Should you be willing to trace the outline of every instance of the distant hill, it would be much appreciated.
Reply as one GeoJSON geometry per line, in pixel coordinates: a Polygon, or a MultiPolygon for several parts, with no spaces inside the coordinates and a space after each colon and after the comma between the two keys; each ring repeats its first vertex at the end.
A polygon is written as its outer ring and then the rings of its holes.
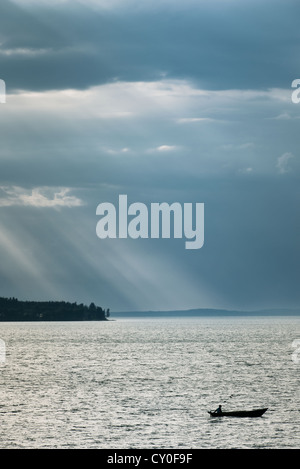
{"type": "Polygon", "coordinates": [[[0,297],[0,321],[4,322],[5,321],[102,321],[106,320],[109,315],[109,310],[105,310],[93,303],[88,306],[83,304],[72,303],[63,301],[20,301],[15,298],[4,298],[0,297]]]}
{"type": "Polygon", "coordinates": [[[245,316],[243,317],[252,316],[296,316],[300,315],[300,309],[279,308],[275,309],[266,309],[254,311],[246,311],[234,310],[218,309],[201,308],[197,309],[181,310],[159,311],[143,311],[121,312],[116,312],[112,313],[113,317],[149,317],[195,317],[199,316],[208,317],[217,316],[221,317],[228,316],[245,316]]]}
{"type": "Polygon", "coordinates": [[[21,301],[15,298],[4,298],[0,297],[0,322],[11,321],[106,321],[110,315],[113,319],[143,317],[147,318],[164,317],[216,317],[237,316],[241,317],[256,316],[300,316],[300,309],[286,309],[282,308],[251,311],[246,311],[203,308],[184,310],[155,311],[114,312],[110,314],[109,308],[106,310],[92,303],[88,306],[83,304],[72,303],[63,301],[21,301]]]}

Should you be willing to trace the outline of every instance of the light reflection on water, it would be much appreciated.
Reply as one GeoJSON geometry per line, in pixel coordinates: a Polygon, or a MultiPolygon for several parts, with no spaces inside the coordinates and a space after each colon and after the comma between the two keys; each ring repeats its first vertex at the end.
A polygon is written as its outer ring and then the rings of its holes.
{"type": "Polygon", "coordinates": [[[299,448],[299,365],[292,360],[292,342],[299,337],[299,319],[274,317],[262,318],[229,318],[120,319],[108,322],[60,323],[0,323],[0,335],[6,346],[6,360],[0,364],[0,380],[1,448],[206,448],[299,448]],[[267,413],[259,419],[212,419],[206,412],[222,403],[225,408],[269,407],[267,413]]]}

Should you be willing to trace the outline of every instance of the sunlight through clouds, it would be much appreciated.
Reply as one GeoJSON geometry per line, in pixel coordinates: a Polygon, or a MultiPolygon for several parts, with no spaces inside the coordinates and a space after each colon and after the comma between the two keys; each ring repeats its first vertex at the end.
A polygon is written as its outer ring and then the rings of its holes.
{"type": "Polygon", "coordinates": [[[35,291],[36,278],[46,295],[65,294],[69,299],[102,302],[115,309],[172,307],[178,305],[192,307],[221,304],[246,308],[270,300],[293,304],[299,300],[297,264],[299,257],[298,223],[299,187],[299,133],[300,105],[293,105],[291,84],[299,72],[293,51],[300,38],[299,22],[300,4],[293,0],[266,2],[258,0],[189,0],[182,2],[171,0],[3,0],[0,9],[0,49],[1,77],[6,83],[6,102],[0,106],[1,151],[0,156],[1,261],[0,276],[4,295],[8,285],[13,296],[35,291]],[[177,244],[150,241],[141,243],[102,242],[96,238],[96,208],[100,202],[114,203],[120,194],[127,194],[131,202],[202,202],[206,204],[205,245],[198,253],[181,252],[177,244]]]}

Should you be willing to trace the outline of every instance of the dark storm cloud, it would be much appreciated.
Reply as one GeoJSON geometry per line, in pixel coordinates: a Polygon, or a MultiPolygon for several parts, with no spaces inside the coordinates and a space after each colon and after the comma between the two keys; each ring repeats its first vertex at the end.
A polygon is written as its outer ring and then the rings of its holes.
{"type": "Polygon", "coordinates": [[[286,87],[297,74],[296,45],[299,41],[300,35],[297,21],[300,13],[300,3],[293,0],[279,1],[271,2],[203,2],[180,8],[169,2],[150,8],[146,1],[144,7],[134,8],[130,3],[107,10],[89,8],[89,1],[87,5],[68,2],[55,6],[34,3],[25,8],[10,2],[1,2],[1,47],[0,64],[2,75],[6,80],[10,89],[22,89],[39,90],[73,88],[83,89],[93,85],[106,83],[116,79],[125,81],[156,80],[164,74],[170,78],[191,79],[203,88],[214,89],[286,87]]]}

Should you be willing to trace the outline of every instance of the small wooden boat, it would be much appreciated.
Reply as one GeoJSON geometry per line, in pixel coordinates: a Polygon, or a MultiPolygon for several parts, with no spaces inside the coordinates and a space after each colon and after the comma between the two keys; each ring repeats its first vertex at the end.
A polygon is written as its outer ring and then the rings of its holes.
{"type": "Polygon", "coordinates": [[[225,416],[234,417],[259,417],[263,415],[268,409],[269,408],[264,408],[260,409],[256,409],[247,411],[236,411],[222,412],[211,411],[207,412],[212,416],[210,417],[221,417],[225,416]]]}

